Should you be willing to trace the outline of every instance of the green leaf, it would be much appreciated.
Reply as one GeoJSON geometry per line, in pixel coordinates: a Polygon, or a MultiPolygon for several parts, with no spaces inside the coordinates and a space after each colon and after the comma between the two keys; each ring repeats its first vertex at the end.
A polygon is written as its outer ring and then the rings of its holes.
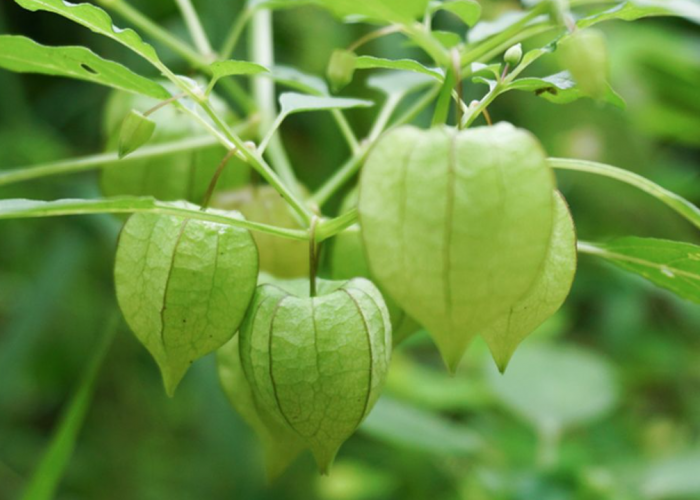
{"type": "Polygon", "coordinates": [[[594,353],[586,351],[579,347],[538,345],[522,347],[512,361],[506,374],[502,376],[490,363],[487,369],[487,379],[496,395],[506,407],[542,432],[558,433],[571,427],[590,423],[608,414],[615,406],[619,397],[618,388],[612,368],[607,361],[594,353]]]}
{"type": "Polygon", "coordinates": [[[522,341],[560,308],[568,296],[576,273],[577,261],[576,234],[572,218],[566,203],[558,192],[555,196],[555,220],[549,248],[543,270],[530,291],[514,305],[508,313],[484,330],[481,334],[488,344],[495,361],[500,371],[504,372],[515,350],[522,341]]]}
{"type": "Polygon", "coordinates": [[[580,250],[605,259],[625,270],[640,275],[658,286],[666,289],[685,299],[695,302],[700,304],[700,246],[687,243],[649,238],[627,237],[617,239],[605,244],[580,243],[580,250]]]}
{"type": "Polygon", "coordinates": [[[431,36],[440,42],[441,45],[447,49],[452,49],[460,45],[464,42],[463,38],[458,34],[452,32],[439,30],[435,30],[431,32],[431,36]]]}
{"type": "Polygon", "coordinates": [[[440,81],[444,79],[443,75],[439,70],[427,68],[415,60],[406,59],[394,60],[370,56],[359,56],[356,60],[355,68],[359,70],[368,69],[378,69],[376,68],[409,71],[419,73],[432,77],[440,81]]]}
{"type": "Polygon", "coordinates": [[[270,76],[279,84],[310,95],[325,96],[329,95],[328,87],[322,78],[304,73],[293,67],[281,66],[276,66],[272,68],[270,76]]]}
{"type": "Polygon", "coordinates": [[[55,13],[87,28],[96,33],[107,37],[125,46],[156,66],[162,66],[156,52],[153,47],[144,42],[138,34],[131,29],[125,29],[117,28],[108,14],[103,10],[89,3],[74,4],[63,0],[15,0],[17,4],[30,11],[45,11],[55,13]]]}
{"type": "Polygon", "coordinates": [[[540,144],[532,135],[502,122],[495,126],[458,131],[444,126],[425,131],[412,127],[398,128],[385,135],[373,148],[363,169],[360,184],[359,215],[370,269],[378,281],[406,312],[426,328],[434,338],[449,369],[454,371],[471,340],[484,328],[507,312],[533,286],[546,257],[552,232],[554,180],[540,144]]]}
{"type": "Polygon", "coordinates": [[[489,21],[483,20],[478,22],[468,33],[468,42],[471,44],[476,44],[501,33],[511,26],[520,21],[528,14],[526,12],[516,11],[507,11],[497,18],[489,21]]]}
{"type": "Polygon", "coordinates": [[[245,230],[181,217],[146,214],[135,214],[127,221],[120,235],[115,262],[115,281],[118,303],[130,328],[156,360],[162,373],[166,391],[171,397],[192,362],[217,349],[230,340],[239,327],[254,293],[258,272],[258,258],[256,246],[249,232],[245,230]]]}
{"type": "Polygon", "coordinates": [[[213,63],[209,66],[211,70],[212,77],[206,92],[207,96],[212,91],[219,79],[230,76],[245,75],[256,75],[262,73],[267,73],[270,71],[265,67],[254,62],[231,60],[227,60],[225,61],[218,61],[213,63]]]}
{"type": "MultiPolygon", "coordinates": [[[[536,95],[556,104],[568,104],[582,98],[591,97],[580,88],[572,78],[568,71],[564,71],[559,73],[545,77],[529,77],[517,79],[507,86],[507,90],[516,90],[530,92],[534,92],[536,95]]],[[[624,109],[626,106],[624,99],[612,89],[610,85],[606,83],[606,91],[601,97],[602,100],[619,108],[624,109]]],[[[481,81],[490,82],[482,78],[481,81]]]]}
{"type": "MultiPolygon", "coordinates": [[[[302,230],[301,226],[290,211],[290,207],[274,188],[270,186],[251,186],[231,191],[223,191],[212,199],[212,207],[229,211],[233,210],[241,212],[247,220],[272,225],[278,227],[302,230]]],[[[259,251],[260,269],[278,278],[293,278],[308,276],[309,268],[309,246],[307,241],[295,241],[264,233],[257,233],[253,235],[259,251]]]]}
{"type": "Polygon", "coordinates": [[[447,455],[458,456],[472,456],[484,446],[480,436],[468,427],[454,423],[450,420],[429,412],[412,407],[388,397],[383,397],[377,403],[373,411],[362,425],[360,431],[381,441],[390,443],[400,447],[431,453],[441,456],[447,455]]]}
{"type": "Polygon", "coordinates": [[[322,473],[326,473],[342,443],[353,433],[373,407],[378,397],[385,378],[391,353],[391,324],[380,293],[368,280],[354,279],[327,293],[311,298],[307,294],[295,296],[275,285],[263,285],[259,287],[240,331],[241,362],[255,399],[262,412],[290,431],[298,434],[312,451],[322,473]]]}
{"type": "Polygon", "coordinates": [[[249,384],[242,367],[239,351],[239,335],[231,340],[217,351],[217,362],[219,378],[223,389],[231,405],[240,416],[254,431],[262,443],[267,467],[268,478],[273,479],[279,476],[297,457],[306,448],[298,435],[269,418],[259,411],[249,384]]]}
{"type": "Polygon", "coordinates": [[[101,58],[85,47],[50,47],[41,45],[26,37],[9,35],[0,35],[0,67],[13,71],[23,73],[34,73],[68,77],[92,82],[118,89],[159,99],[166,99],[170,97],[170,93],[159,84],[137,74],[120,64],[101,58]]]}
{"type": "Polygon", "coordinates": [[[286,92],[281,95],[279,100],[281,109],[280,114],[285,117],[292,114],[304,112],[308,112],[338,109],[348,109],[362,107],[370,107],[375,104],[371,101],[349,98],[332,97],[307,95],[293,92],[286,92]]]}
{"type": "MultiPolygon", "coordinates": [[[[647,1],[637,0],[623,2],[609,9],[591,15],[578,20],[576,24],[580,28],[586,28],[602,22],[614,20],[633,21],[647,17],[674,15],[674,4],[677,9],[682,2],[686,6],[690,5],[690,2],[658,1],[647,1]]],[[[688,16],[692,16],[692,12],[688,12],[688,16]]],[[[700,16],[696,11],[696,15],[700,16]]]]}
{"type": "Polygon", "coordinates": [[[340,17],[356,16],[360,16],[375,20],[390,22],[408,23],[423,15],[426,11],[430,0],[316,0],[316,3],[330,10],[340,17]]]}
{"type": "Polygon", "coordinates": [[[56,490],[73,454],[80,430],[90,407],[99,370],[119,324],[116,316],[108,324],[104,337],[95,351],[81,378],[80,383],[62,415],[59,423],[53,434],[51,441],[36,469],[27,483],[21,499],[26,500],[50,500],[54,498],[56,490]]]}
{"type": "Polygon", "coordinates": [[[330,82],[333,89],[336,92],[348,85],[352,81],[355,69],[357,55],[354,52],[342,49],[337,49],[332,53],[327,70],[327,77],[330,82]]]}
{"type": "Polygon", "coordinates": [[[425,74],[406,71],[388,71],[384,72],[378,72],[373,74],[367,78],[366,85],[371,88],[383,93],[387,96],[393,96],[402,97],[410,94],[427,86],[435,83],[434,77],[425,74]]]}
{"type": "Polygon", "coordinates": [[[121,129],[119,139],[118,155],[120,159],[135,151],[148,142],[151,138],[156,128],[155,122],[136,110],[132,110],[124,120],[121,129]]]}
{"type": "Polygon", "coordinates": [[[474,26],[477,23],[481,16],[482,9],[480,4],[475,0],[449,0],[442,2],[431,2],[431,13],[442,10],[452,13],[461,19],[464,23],[470,27],[474,26]]]}

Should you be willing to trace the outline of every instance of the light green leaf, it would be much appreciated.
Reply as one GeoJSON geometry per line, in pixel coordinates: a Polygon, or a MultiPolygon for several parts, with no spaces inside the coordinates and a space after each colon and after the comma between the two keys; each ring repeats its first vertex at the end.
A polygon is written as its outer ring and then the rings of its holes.
{"type": "Polygon", "coordinates": [[[543,270],[530,291],[512,307],[508,313],[484,330],[481,334],[488,344],[495,361],[500,371],[504,372],[510,359],[520,343],[559,309],[566,299],[572,286],[577,264],[576,234],[572,218],[565,201],[560,194],[555,193],[555,220],[549,248],[543,270]]]}
{"type": "Polygon", "coordinates": [[[28,481],[21,500],[49,500],[53,499],[61,479],[67,468],[74,450],[81,428],[90,407],[99,370],[119,324],[116,315],[108,324],[104,338],[93,353],[92,357],[81,378],[80,383],[62,415],[59,423],[55,430],[50,443],[32,476],[28,481]]]}
{"type": "Polygon", "coordinates": [[[606,259],[624,270],[640,275],[660,287],[667,289],[681,297],[700,304],[700,246],[681,242],[649,238],[626,237],[617,239],[605,244],[579,243],[580,251],[606,259]]]}
{"type": "Polygon", "coordinates": [[[118,156],[121,159],[138,149],[149,141],[153,135],[156,127],[155,122],[136,110],[132,110],[126,117],[123,122],[120,133],[119,139],[118,156]]]}
{"type": "Polygon", "coordinates": [[[467,427],[458,424],[429,412],[412,407],[388,397],[383,397],[377,403],[373,411],[360,428],[361,432],[384,442],[390,443],[400,447],[431,453],[441,456],[447,455],[458,456],[470,456],[478,452],[484,446],[480,436],[467,427]]]}
{"type": "Polygon", "coordinates": [[[120,235],[115,262],[115,281],[118,303],[130,328],[152,355],[160,367],[166,391],[170,397],[193,362],[227,343],[237,330],[252,298],[257,283],[258,267],[257,249],[250,233],[246,230],[179,217],[135,213],[126,223],[120,235]]]}
{"type": "Polygon", "coordinates": [[[432,77],[440,81],[444,79],[443,75],[439,70],[427,68],[415,60],[406,59],[394,60],[370,56],[359,56],[356,60],[355,68],[359,70],[368,69],[378,69],[376,68],[409,71],[419,73],[432,77]]]}
{"type": "Polygon", "coordinates": [[[468,43],[475,44],[494,36],[504,31],[511,26],[520,21],[528,14],[526,12],[516,11],[507,11],[496,19],[487,21],[487,20],[479,21],[468,33],[468,43]]]}
{"type": "MultiPolygon", "coordinates": [[[[507,90],[517,90],[529,92],[533,92],[540,97],[557,104],[568,104],[582,98],[591,97],[580,88],[572,78],[569,72],[564,71],[559,73],[545,77],[528,77],[517,79],[507,86],[507,90]]],[[[602,100],[619,108],[625,109],[626,105],[624,99],[612,89],[610,85],[606,83],[606,91],[601,97],[602,100]]]]}
{"type": "Polygon", "coordinates": [[[207,96],[212,91],[219,79],[230,76],[243,75],[256,75],[262,73],[267,73],[270,71],[265,67],[254,62],[231,60],[224,61],[218,61],[211,64],[210,66],[212,77],[206,92],[207,96]]]}
{"type": "Polygon", "coordinates": [[[274,66],[270,75],[279,84],[310,95],[325,96],[329,95],[328,87],[323,79],[317,76],[304,73],[293,67],[281,66],[274,66]]]}
{"type": "Polygon", "coordinates": [[[368,77],[366,83],[368,87],[383,93],[388,96],[393,96],[402,97],[430,85],[435,83],[433,76],[429,76],[422,73],[418,73],[407,71],[388,71],[384,72],[377,72],[368,77]]]}
{"type": "Polygon", "coordinates": [[[263,446],[269,480],[279,476],[296,458],[305,448],[304,444],[296,433],[268,418],[258,410],[254,397],[240,361],[239,348],[239,335],[231,340],[217,351],[217,362],[219,378],[224,391],[233,408],[258,436],[263,446]]]}
{"type": "Polygon", "coordinates": [[[454,48],[460,45],[464,42],[463,38],[458,34],[449,31],[435,30],[431,32],[432,37],[439,41],[442,46],[448,49],[454,48]]]}
{"type": "Polygon", "coordinates": [[[461,19],[464,23],[470,27],[475,25],[481,16],[482,9],[480,4],[475,0],[448,0],[443,2],[431,2],[431,10],[433,13],[437,11],[442,10],[452,13],[461,19]]]}
{"type": "Polygon", "coordinates": [[[294,295],[275,285],[263,285],[259,287],[240,331],[241,360],[245,374],[260,410],[290,431],[298,434],[313,453],[321,473],[327,473],[339,447],[357,428],[374,406],[384,382],[391,353],[391,324],[380,293],[368,280],[354,279],[327,293],[311,298],[307,294],[294,295]]]}
{"type": "Polygon", "coordinates": [[[360,184],[359,211],[363,237],[372,274],[405,311],[427,329],[434,338],[449,369],[454,371],[471,340],[486,327],[507,312],[533,286],[546,257],[552,230],[554,180],[540,144],[532,135],[502,122],[495,126],[459,131],[444,126],[425,131],[410,127],[398,128],[385,135],[374,147],[363,169],[360,184]]]}
{"type": "Polygon", "coordinates": [[[23,73],[34,73],[68,77],[83,80],[158,99],[166,99],[170,97],[170,93],[159,84],[135,73],[120,64],[101,58],[85,47],[50,47],[41,45],[26,37],[9,35],[0,35],[0,67],[13,71],[23,73]]]}
{"type": "MultiPolygon", "coordinates": [[[[110,213],[115,214],[145,213],[176,216],[253,230],[260,230],[260,224],[244,220],[237,213],[211,210],[203,211],[198,207],[182,202],[162,202],[149,197],[121,197],[110,199],[66,199],[51,201],[43,201],[23,199],[8,199],[0,200],[0,219],[13,219],[110,213]]],[[[308,241],[308,236],[306,231],[278,228],[277,233],[285,235],[290,238],[308,241]]]]}
{"type": "Polygon", "coordinates": [[[596,354],[574,346],[523,346],[511,362],[508,371],[502,376],[491,363],[487,364],[487,379],[496,395],[508,409],[527,421],[541,432],[557,433],[574,426],[588,424],[608,414],[615,406],[619,397],[617,384],[612,367],[607,361],[596,354]]]}
{"type": "Polygon", "coordinates": [[[660,2],[635,0],[623,2],[611,8],[583,18],[577,21],[578,28],[586,28],[602,22],[614,20],[633,21],[647,17],[674,15],[671,9],[673,2],[664,0],[660,2]]]}
{"type": "Polygon", "coordinates": [[[338,109],[348,109],[362,107],[370,107],[375,104],[371,101],[349,98],[332,97],[307,95],[293,92],[285,92],[280,97],[281,115],[286,116],[297,113],[338,109]]]}
{"type": "Polygon", "coordinates": [[[316,0],[316,3],[330,10],[340,17],[356,16],[360,16],[379,21],[408,23],[423,15],[426,11],[430,0],[316,0]]]}
{"type": "MultiPolygon", "coordinates": [[[[223,191],[212,199],[212,207],[230,211],[240,211],[247,220],[267,224],[278,227],[302,230],[301,226],[290,210],[289,204],[283,199],[275,189],[270,186],[250,186],[230,191],[223,191]]],[[[296,278],[309,275],[309,246],[307,241],[295,241],[264,233],[254,233],[254,237],[259,251],[260,269],[278,278],[296,278]]]]}
{"type": "Polygon", "coordinates": [[[138,34],[131,29],[125,29],[117,28],[108,14],[103,10],[89,3],[74,4],[63,0],[15,0],[17,4],[30,11],[45,11],[55,13],[87,28],[96,33],[107,37],[125,46],[156,66],[162,65],[153,47],[144,42],[138,34]]]}

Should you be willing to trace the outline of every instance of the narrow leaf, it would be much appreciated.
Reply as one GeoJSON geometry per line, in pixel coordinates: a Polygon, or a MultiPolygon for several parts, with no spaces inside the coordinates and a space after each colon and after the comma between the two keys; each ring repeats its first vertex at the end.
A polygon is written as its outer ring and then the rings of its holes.
{"type": "Polygon", "coordinates": [[[317,111],[339,109],[346,109],[362,107],[370,107],[375,104],[370,101],[350,98],[346,98],[306,95],[293,92],[282,93],[280,97],[281,115],[285,116],[296,113],[317,111]]]}
{"type": "Polygon", "coordinates": [[[137,74],[120,64],[102,58],[85,47],[50,47],[39,44],[28,38],[22,36],[2,35],[0,39],[0,66],[11,71],[23,73],[35,73],[73,78],[92,82],[118,89],[159,99],[166,99],[170,97],[170,93],[159,84],[137,74]]]}
{"type": "Polygon", "coordinates": [[[110,16],[103,10],[89,3],[74,4],[63,0],[14,0],[22,7],[31,11],[45,11],[55,13],[87,28],[96,33],[107,37],[127,47],[156,66],[162,65],[153,47],[143,41],[139,35],[132,29],[122,29],[115,26],[110,16]]]}
{"type": "Polygon", "coordinates": [[[441,81],[443,80],[443,75],[438,69],[430,69],[414,60],[406,59],[394,60],[370,56],[359,56],[356,60],[355,67],[360,70],[367,69],[375,69],[379,68],[386,69],[410,71],[427,75],[441,81]]]}
{"type": "Polygon", "coordinates": [[[681,242],[649,238],[626,237],[618,239],[606,244],[594,244],[580,242],[579,247],[580,251],[606,259],[624,270],[640,275],[658,286],[666,289],[685,299],[695,302],[700,304],[700,246],[681,242]]]}
{"type": "Polygon", "coordinates": [[[431,2],[431,11],[434,12],[442,10],[452,13],[461,19],[464,23],[470,27],[474,26],[481,16],[482,9],[480,4],[475,0],[450,0],[443,2],[431,2]]]}
{"type": "MultiPolygon", "coordinates": [[[[559,73],[545,77],[530,77],[518,79],[508,85],[507,90],[518,90],[522,91],[533,92],[537,95],[557,104],[568,104],[582,98],[590,97],[578,87],[568,71],[564,71],[559,73]]],[[[611,88],[610,84],[606,84],[607,91],[601,97],[602,100],[619,108],[626,108],[625,100],[611,88]]]]}
{"type": "Polygon", "coordinates": [[[230,76],[243,75],[253,75],[270,72],[267,68],[261,65],[252,62],[244,61],[228,60],[226,61],[218,61],[211,64],[210,66],[212,77],[206,92],[208,94],[212,91],[219,79],[230,76]]]}
{"type": "Polygon", "coordinates": [[[114,316],[107,328],[103,339],[93,354],[90,362],[83,374],[78,388],[62,416],[59,424],[55,430],[51,442],[28,483],[22,496],[22,500],[50,500],[54,498],[56,490],[64,473],[68,466],[82,426],[90,406],[98,373],[119,324],[118,317],[114,316]]]}

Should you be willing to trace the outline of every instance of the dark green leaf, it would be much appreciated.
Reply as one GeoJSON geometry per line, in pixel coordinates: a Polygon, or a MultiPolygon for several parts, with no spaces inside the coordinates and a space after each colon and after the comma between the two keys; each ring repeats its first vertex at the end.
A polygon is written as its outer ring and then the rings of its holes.
{"type": "Polygon", "coordinates": [[[0,67],[13,71],[23,73],[36,73],[80,79],[122,90],[159,99],[166,99],[170,97],[170,93],[160,85],[133,72],[120,64],[101,58],[85,47],[50,47],[39,44],[28,38],[22,36],[2,35],[0,39],[0,67]]]}

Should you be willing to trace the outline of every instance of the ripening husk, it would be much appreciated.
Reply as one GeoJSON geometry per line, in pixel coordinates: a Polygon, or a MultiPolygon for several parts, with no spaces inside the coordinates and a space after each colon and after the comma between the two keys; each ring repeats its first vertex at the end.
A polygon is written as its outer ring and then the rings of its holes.
{"type": "Polygon", "coordinates": [[[504,123],[494,126],[459,131],[445,126],[423,131],[414,127],[403,127],[393,130],[380,140],[370,154],[363,169],[360,184],[359,214],[370,270],[381,285],[397,303],[432,334],[449,369],[454,371],[473,337],[508,311],[533,285],[539,275],[547,254],[553,223],[553,200],[554,178],[541,145],[530,133],[504,123]]]}

